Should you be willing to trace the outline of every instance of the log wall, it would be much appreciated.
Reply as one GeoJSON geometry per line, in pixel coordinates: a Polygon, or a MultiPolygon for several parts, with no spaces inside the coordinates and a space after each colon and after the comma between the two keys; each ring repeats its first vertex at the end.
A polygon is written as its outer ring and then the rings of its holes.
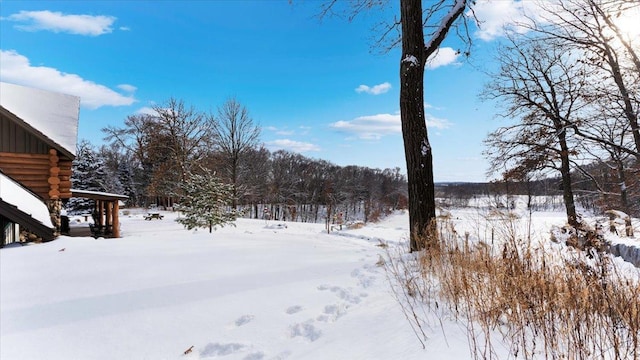
{"type": "Polygon", "coordinates": [[[71,160],[65,157],[59,157],[55,149],[50,149],[47,154],[36,154],[18,153],[0,152],[0,169],[7,175],[20,183],[41,197],[45,200],[56,199],[66,199],[71,197],[71,160]]]}

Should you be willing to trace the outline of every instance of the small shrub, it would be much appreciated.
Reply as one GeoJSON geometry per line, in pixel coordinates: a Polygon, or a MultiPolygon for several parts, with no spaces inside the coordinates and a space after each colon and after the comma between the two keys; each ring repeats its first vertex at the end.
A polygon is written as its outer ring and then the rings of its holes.
{"type": "Polygon", "coordinates": [[[348,230],[349,229],[359,229],[365,226],[365,223],[361,221],[353,221],[355,222],[350,222],[346,224],[348,230]]]}
{"type": "Polygon", "coordinates": [[[371,222],[375,223],[379,221],[380,221],[383,216],[383,213],[381,209],[377,208],[374,208],[369,215],[368,221],[371,222]]]}

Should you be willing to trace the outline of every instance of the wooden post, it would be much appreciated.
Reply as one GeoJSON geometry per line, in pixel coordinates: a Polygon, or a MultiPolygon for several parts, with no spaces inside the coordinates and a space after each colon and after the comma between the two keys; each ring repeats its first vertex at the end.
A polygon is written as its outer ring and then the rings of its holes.
{"type": "Polygon", "coordinates": [[[60,195],[59,188],[60,181],[59,176],[60,167],[58,166],[59,158],[57,155],[57,150],[53,149],[49,149],[49,174],[48,181],[49,189],[48,194],[50,199],[58,199],[59,195],[60,195]]]}
{"type": "Polygon", "coordinates": [[[101,200],[96,200],[96,201],[98,205],[98,213],[99,219],[98,217],[100,227],[104,226],[104,202],[101,200]]]}
{"type": "Polygon", "coordinates": [[[58,165],[59,158],[58,158],[56,149],[49,149],[49,172],[47,182],[49,189],[47,193],[48,198],[45,198],[53,225],[54,225],[54,232],[55,236],[60,235],[61,223],[61,212],[62,204],[59,198],[59,185],[60,181],[58,177],[59,170],[58,165]]]}
{"type": "Polygon", "coordinates": [[[105,205],[105,236],[108,232],[109,228],[112,223],[111,219],[112,215],[111,208],[111,202],[109,201],[103,201],[105,205]]]}
{"type": "Polygon", "coordinates": [[[114,202],[113,213],[113,237],[118,238],[120,237],[119,224],[119,200],[116,199],[114,202]]]}

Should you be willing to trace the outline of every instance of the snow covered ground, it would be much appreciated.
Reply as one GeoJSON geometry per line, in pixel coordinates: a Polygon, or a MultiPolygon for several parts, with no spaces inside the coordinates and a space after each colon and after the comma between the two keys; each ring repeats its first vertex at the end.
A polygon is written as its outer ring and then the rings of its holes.
{"type": "MultiPolygon", "coordinates": [[[[380,260],[385,253],[379,241],[405,247],[408,234],[408,215],[396,214],[360,229],[326,233],[322,224],[267,222],[260,220],[239,219],[236,227],[225,227],[211,234],[206,231],[186,231],[174,220],[177,214],[166,212],[163,220],[145,221],[141,213],[121,217],[123,239],[103,239],[62,237],[50,243],[27,246],[13,246],[0,250],[0,359],[215,359],[470,359],[465,328],[448,319],[431,329],[424,350],[395,299],[380,260]]],[[[539,227],[563,223],[562,214],[550,213],[535,218],[539,227]]],[[[467,226],[483,231],[480,220],[475,224],[472,216],[466,216],[467,226]]]]}

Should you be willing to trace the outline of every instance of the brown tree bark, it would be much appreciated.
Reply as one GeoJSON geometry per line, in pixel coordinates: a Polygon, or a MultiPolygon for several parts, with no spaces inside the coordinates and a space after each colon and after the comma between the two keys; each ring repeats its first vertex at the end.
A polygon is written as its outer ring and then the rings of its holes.
{"type": "Polygon", "coordinates": [[[433,153],[429,142],[424,110],[424,76],[425,64],[429,56],[436,51],[446,36],[453,23],[463,12],[467,1],[461,0],[453,1],[451,9],[443,18],[438,30],[432,34],[432,38],[425,44],[423,28],[423,13],[421,0],[400,0],[402,36],[402,55],[400,67],[400,110],[407,171],[410,227],[410,251],[416,251],[436,244],[438,240],[435,233],[435,201],[433,168],[432,163],[433,153]]]}
{"type": "MultiPolygon", "coordinates": [[[[387,42],[386,51],[402,43],[402,55],[400,67],[400,105],[402,129],[407,169],[410,227],[410,251],[416,251],[425,247],[429,243],[438,242],[435,233],[435,205],[434,182],[432,162],[432,151],[428,137],[424,111],[424,71],[426,62],[430,55],[436,52],[456,20],[458,20],[472,0],[435,0],[427,2],[429,8],[423,12],[421,0],[400,0],[400,22],[396,21],[390,24],[377,42],[378,46],[387,42]],[[439,19],[438,27],[428,26],[437,30],[429,32],[429,39],[425,44],[424,29],[429,19],[439,19]],[[389,34],[395,34],[398,23],[402,29],[400,38],[388,39],[389,34]]],[[[351,20],[361,11],[385,5],[386,1],[370,0],[359,0],[350,2],[354,11],[347,15],[351,20]]],[[[328,0],[322,7],[321,17],[331,14],[333,9],[341,1],[335,0],[328,0]]]]}
{"type": "Polygon", "coordinates": [[[432,159],[432,149],[429,142],[424,113],[424,68],[426,59],[423,30],[421,0],[401,0],[402,41],[402,60],[400,66],[400,110],[408,179],[409,210],[410,226],[410,250],[415,251],[424,248],[429,240],[429,225],[435,218],[435,206],[432,159]]]}
{"type": "Polygon", "coordinates": [[[573,188],[571,177],[571,172],[569,156],[569,149],[567,144],[565,131],[560,130],[558,136],[561,153],[560,152],[561,164],[560,171],[562,180],[563,196],[568,222],[572,227],[577,228],[579,226],[572,188],[573,188]]]}

